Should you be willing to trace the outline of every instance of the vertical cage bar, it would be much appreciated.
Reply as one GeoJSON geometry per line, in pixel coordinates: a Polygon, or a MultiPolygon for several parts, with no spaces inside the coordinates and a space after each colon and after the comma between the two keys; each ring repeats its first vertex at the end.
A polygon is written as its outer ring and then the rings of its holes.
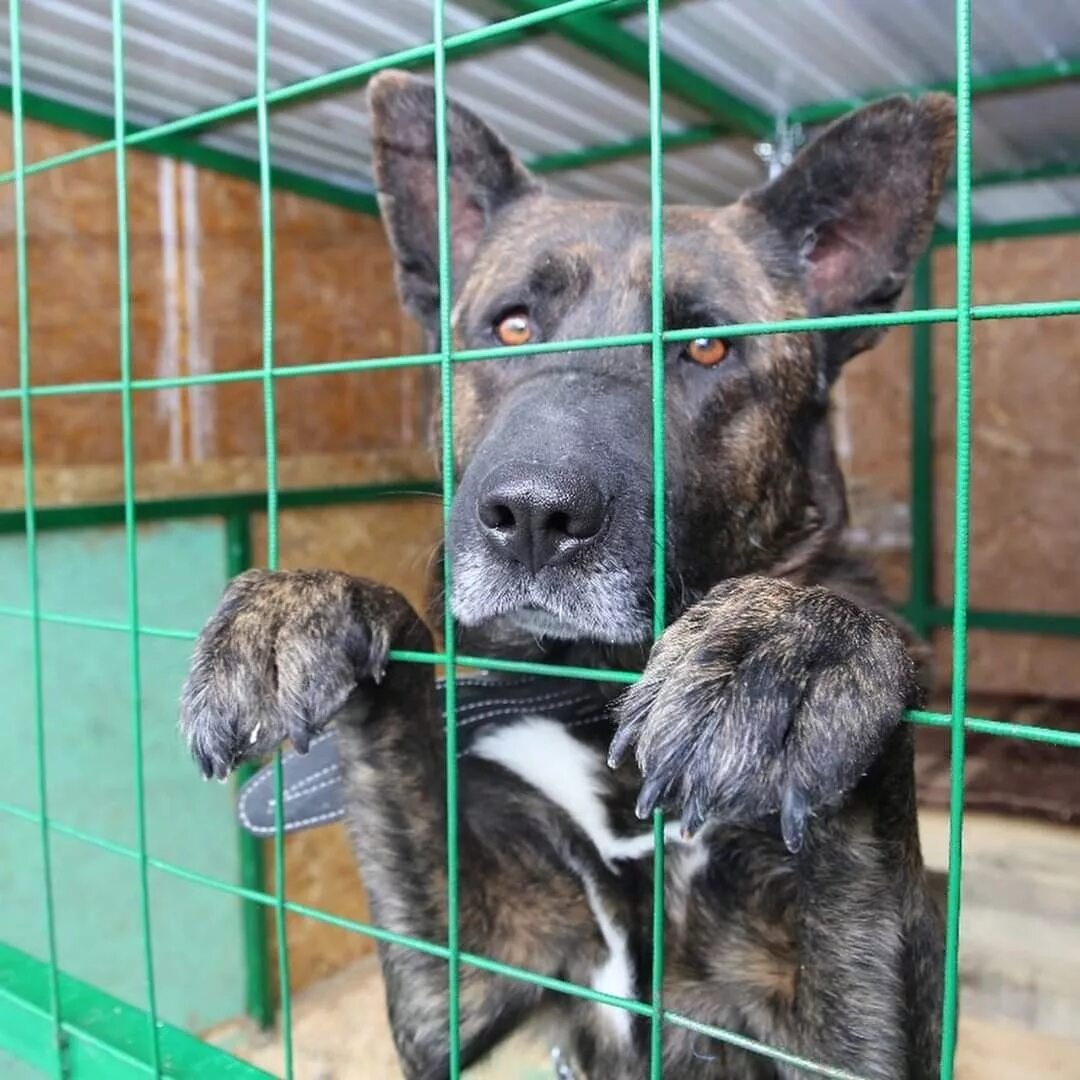
{"type": "MultiPolygon", "coordinates": [[[[263,401],[267,487],[267,567],[275,570],[279,560],[278,525],[278,482],[274,369],[274,254],[268,92],[268,0],[258,0],[256,11],[257,68],[256,72],[257,132],[259,159],[260,223],[263,311],[262,328],[263,401]]],[[[275,826],[274,841],[274,904],[285,1077],[291,1080],[294,1074],[291,989],[285,904],[286,882],[285,872],[284,791],[281,752],[279,748],[274,754],[275,826]]]]}
{"type": "Polygon", "coordinates": [[[122,428],[123,485],[130,684],[132,701],[132,732],[135,797],[135,817],[140,893],[140,917],[148,1018],[150,1025],[150,1058],[154,1076],[161,1076],[161,1066],[149,893],[141,699],[141,672],[134,462],[130,279],[125,132],[124,17],[123,0],[112,0],[112,52],[114,97],[115,181],[116,191],[121,422],[122,428]]]}
{"type": "Polygon", "coordinates": [[[944,1080],[953,1078],[956,1045],[959,984],[958,973],[961,895],[965,741],[963,727],[966,692],[969,510],[970,504],[971,318],[971,61],[970,0],[956,0],[957,128],[956,369],[956,487],[955,491],[953,616],[949,852],[941,1074],[944,1080]]]}
{"type": "Polygon", "coordinates": [[[10,61],[12,106],[12,158],[14,177],[13,200],[16,267],[16,284],[21,451],[23,470],[24,505],[32,662],[31,675],[32,683],[36,795],[40,818],[39,842],[41,847],[49,998],[54,1053],[54,1076],[65,1076],[64,1039],[59,991],[59,978],[48,808],[42,646],[32,421],[30,329],[25,180],[25,158],[21,50],[20,0],[9,0],[10,61]]]}
{"type": "MultiPolygon", "coordinates": [[[[664,268],[662,109],[660,66],[661,35],[660,0],[647,0],[648,43],[648,77],[650,132],[650,208],[651,254],[650,297],[653,488],[653,570],[654,592],[653,633],[656,638],[663,634],[666,618],[666,519],[665,415],[664,268]]],[[[650,1079],[661,1080],[663,1069],[663,1021],[665,854],[664,816],[660,807],[653,810],[653,833],[654,839],[650,1043],[650,1079]]]]}
{"type": "MultiPolygon", "coordinates": [[[[273,1025],[273,1006],[268,986],[267,928],[266,911],[262,904],[243,899],[242,906],[245,964],[245,1001],[247,1014],[264,1030],[273,1025]]],[[[244,510],[229,514],[225,519],[226,539],[226,576],[231,579],[253,566],[250,518],[244,510]]],[[[237,828],[241,885],[247,889],[261,892],[265,886],[265,865],[263,841],[242,828],[237,828]]],[[[234,777],[237,788],[241,787],[257,772],[257,765],[245,761],[238,768],[234,777]]]]}
{"type": "MultiPolygon", "coordinates": [[[[933,325],[926,323],[912,326],[911,440],[909,596],[906,615],[916,631],[924,638],[933,630],[930,615],[934,602],[933,544],[934,540],[933,474],[933,325]]],[[[932,249],[918,262],[913,275],[913,304],[916,311],[931,308],[933,296],[932,249]]]]}
{"type": "MultiPolygon", "coordinates": [[[[451,320],[452,284],[449,157],[450,149],[447,143],[447,110],[444,0],[433,0],[433,23],[435,104],[435,136],[439,294],[439,341],[440,359],[443,544],[444,596],[451,596],[452,570],[449,537],[450,516],[454,486],[452,334],[451,320]]],[[[444,606],[446,794],[447,864],[447,904],[449,1075],[454,1080],[460,1075],[460,986],[458,906],[457,748],[456,685],[456,645],[453,619],[449,599],[444,606]]]]}

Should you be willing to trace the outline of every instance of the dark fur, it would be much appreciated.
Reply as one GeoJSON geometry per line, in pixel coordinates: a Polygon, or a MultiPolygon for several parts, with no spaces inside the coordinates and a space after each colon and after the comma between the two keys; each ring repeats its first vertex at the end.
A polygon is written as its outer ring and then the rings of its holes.
{"type": "MultiPolygon", "coordinates": [[[[718,368],[695,367],[677,344],[668,348],[666,386],[669,628],[651,650],[650,413],[649,348],[610,348],[458,366],[455,377],[456,495],[450,539],[455,578],[449,599],[469,652],[645,670],[641,681],[615,703],[618,726],[590,724],[568,734],[613,766],[599,781],[612,831],[623,837],[648,830],[635,819],[660,803],[701,839],[696,873],[689,848],[672,841],[668,853],[666,1007],[871,1078],[936,1076],[941,944],[937,918],[926,892],[916,826],[911,735],[899,720],[918,695],[912,649],[875,582],[841,547],[846,502],[828,428],[828,390],[846,360],[875,342],[879,330],[741,337],[718,368]],[[562,513],[549,558],[511,557],[483,507],[524,498],[562,513]],[[603,527],[572,528],[579,498],[590,499],[603,527]]],[[[183,700],[182,727],[206,774],[220,776],[288,736],[300,747],[333,718],[342,734],[352,835],[379,926],[428,939],[446,939],[443,735],[432,681],[416,666],[385,664],[388,648],[432,649],[432,634],[397,592],[345,574],[251,572],[236,580],[198,642],[183,700]]],[[[841,120],[774,182],[721,211],[670,206],[665,213],[665,323],[669,328],[891,309],[926,242],[951,154],[954,116],[950,99],[934,94],[915,102],[895,97],[841,120]]],[[[649,329],[649,214],[638,207],[554,201],[475,115],[449,106],[455,346],[488,347],[501,314],[527,307],[540,337],[558,341],[649,329]]],[[[572,814],[501,763],[472,755],[460,760],[461,948],[586,985],[611,953],[595,910],[626,936],[637,995],[649,988],[651,856],[606,861],[572,814]]],[[[371,84],[378,186],[405,304],[438,345],[432,89],[406,75],[385,72],[371,84]]],[[[543,1005],[557,1020],[578,1068],[596,1080],[636,1080],[646,1074],[647,1023],[634,1019],[626,1037],[603,1009],[465,965],[461,971],[463,1055],[472,1062],[543,1005]]],[[[406,1075],[434,1080],[448,1073],[446,964],[425,954],[387,945],[382,952],[393,1029],[406,1075]]],[[[796,1070],[671,1025],[664,1031],[667,1078],[791,1076],[796,1070]]]]}

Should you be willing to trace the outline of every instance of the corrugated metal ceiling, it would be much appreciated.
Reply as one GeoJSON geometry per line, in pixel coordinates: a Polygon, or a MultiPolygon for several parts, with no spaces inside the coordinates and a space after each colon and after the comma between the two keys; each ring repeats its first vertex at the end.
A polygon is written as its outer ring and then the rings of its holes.
{"type": "MultiPolygon", "coordinates": [[[[663,35],[665,53],[774,116],[815,101],[861,96],[881,86],[925,83],[949,78],[954,69],[952,6],[942,0],[717,0],[685,0],[664,6],[663,35]]],[[[550,33],[450,64],[450,91],[492,121],[525,159],[639,137],[648,130],[646,87],[638,77],[550,33]]],[[[204,110],[254,93],[256,5],[250,0],[125,0],[126,97],[131,121],[146,125],[204,110]]],[[[268,68],[273,85],[283,85],[429,41],[431,0],[272,0],[268,68]]],[[[109,0],[35,0],[22,6],[23,71],[26,89],[104,113],[111,110],[112,86],[109,0]]],[[[1065,85],[979,100],[975,106],[974,149],[976,173],[1080,159],[1080,85],[1065,85]]],[[[351,92],[273,112],[272,145],[275,164],[362,191],[370,187],[369,135],[361,91],[351,92]]],[[[981,0],[973,6],[973,71],[985,73],[1080,56],[1080,0],[981,0]]],[[[730,138],[666,154],[665,191],[670,201],[723,202],[762,177],[763,169],[748,138],[730,138]]],[[[980,189],[974,197],[975,218],[990,221],[1080,212],[1080,184],[1064,180],[980,189]]],[[[548,176],[554,190],[594,197],[644,199],[648,190],[648,159],[634,158],[548,176]]],[[[456,33],[509,17],[497,0],[454,0],[446,5],[446,33],[456,33]]],[[[222,126],[202,137],[210,145],[256,157],[254,117],[222,126]]],[[[710,116],[667,95],[663,113],[669,131],[708,122],[710,116]]],[[[626,29],[645,37],[644,16],[634,13],[621,22],[626,29]]],[[[0,62],[8,65],[5,30],[0,62]]]]}

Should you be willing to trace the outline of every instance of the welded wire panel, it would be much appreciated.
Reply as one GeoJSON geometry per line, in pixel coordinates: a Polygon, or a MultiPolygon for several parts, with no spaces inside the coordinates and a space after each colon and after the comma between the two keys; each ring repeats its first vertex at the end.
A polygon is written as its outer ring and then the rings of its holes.
{"type": "MultiPolygon", "coordinates": [[[[270,180],[271,161],[268,70],[269,0],[258,0],[256,15],[256,112],[259,142],[260,232],[263,312],[262,331],[263,414],[265,438],[267,503],[266,510],[267,551],[266,566],[271,569],[277,568],[279,553],[278,526],[278,484],[275,387],[274,380],[274,266],[273,201],[270,180]]],[[[283,1041],[285,1078],[291,1080],[294,1073],[291,984],[285,911],[286,876],[284,830],[284,786],[281,752],[279,748],[274,754],[274,896],[279,988],[281,1004],[280,1025],[283,1041]]]]}
{"type": "Polygon", "coordinates": [[[54,1056],[53,1073],[61,1076],[63,1041],[49,820],[45,743],[45,723],[38,549],[37,540],[32,416],[29,287],[28,279],[24,125],[22,111],[22,78],[19,0],[10,0],[10,70],[12,93],[13,216],[16,268],[16,297],[18,328],[18,389],[27,565],[29,634],[31,643],[34,742],[33,746],[37,811],[42,861],[43,886],[42,890],[48,969],[49,1010],[52,1024],[54,1056]]]}
{"type": "Polygon", "coordinates": [[[971,0],[956,0],[957,140],[956,377],[956,464],[954,508],[954,561],[950,767],[949,848],[941,1070],[943,1080],[952,1078],[955,1062],[959,992],[959,949],[962,866],[967,636],[969,512],[970,508],[972,273],[971,214],[971,0]]]}
{"type": "MultiPolygon", "coordinates": [[[[199,65],[233,81],[231,98],[185,84],[194,97],[154,97],[166,82],[144,71],[154,58],[145,32],[148,18],[171,18],[185,33],[198,31],[205,0],[184,10],[133,0],[112,0],[107,10],[48,0],[38,10],[83,25],[87,58],[106,40],[109,60],[85,85],[106,87],[114,120],[114,138],[37,170],[100,153],[116,158],[120,326],[118,378],[84,386],[34,387],[31,375],[26,263],[25,166],[21,107],[20,5],[10,6],[14,168],[0,178],[13,186],[19,319],[19,385],[0,389],[0,399],[18,400],[21,414],[30,606],[0,610],[0,615],[25,620],[33,638],[38,807],[33,811],[0,802],[0,811],[39,825],[45,867],[51,1008],[60,1071],[61,1022],[52,913],[49,838],[56,831],[139,865],[150,1072],[161,1073],[146,874],[151,869],[232,894],[274,911],[287,1076],[293,1076],[286,912],[418,950],[447,962],[450,1075],[460,1075],[460,969],[463,964],[593,1002],[615,1005],[650,1023],[650,1078],[662,1077],[663,1024],[674,1024],[827,1077],[850,1076],[829,1063],[809,1061],[663,1008],[663,815],[655,813],[652,979],[648,1001],[631,1001],[461,951],[458,926],[459,847],[457,845],[456,665],[624,682],[633,674],[457,655],[453,621],[447,609],[441,653],[392,653],[394,661],[447,667],[447,941],[424,941],[290,902],[285,894],[280,755],[275,769],[276,807],[274,892],[245,887],[186,870],[147,854],[141,777],[141,716],[139,711],[139,637],[157,635],[190,638],[191,631],[167,627],[140,627],[135,530],[132,394],[148,389],[219,381],[260,381],[262,388],[267,465],[268,565],[278,563],[275,387],[278,378],[438,364],[442,394],[442,510],[447,525],[455,481],[453,468],[453,364],[618,345],[650,347],[653,395],[655,634],[664,631],[664,344],[700,336],[734,336],[857,326],[957,324],[955,587],[953,600],[953,687],[950,714],[913,712],[911,720],[950,728],[952,749],[949,886],[942,1075],[951,1078],[957,1027],[964,731],[974,730],[1080,747],[1080,735],[965,717],[972,321],[1080,314],[1080,300],[975,306],[971,303],[973,111],[970,103],[972,35],[1007,17],[999,2],[984,4],[974,25],[969,0],[957,0],[953,54],[958,94],[956,305],[933,308],[929,278],[919,278],[918,311],[668,331],[663,326],[663,200],[684,186],[705,196],[706,157],[670,155],[666,174],[662,138],[665,123],[698,118],[667,102],[661,82],[660,0],[649,0],[638,24],[649,45],[648,91],[644,103],[628,93],[619,113],[608,111],[587,118],[589,136],[626,135],[624,128],[638,123],[649,132],[644,185],[632,166],[592,174],[593,189],[616,193],[634,184],[651,208],[651,322],[649,331],[580,342],[454,352],[450,328],[452,227],[446,138],[447,82],[453,80],[455,95],[490,113],[485,101],[506,75],[500,64],[473,58],[450,74],[454,52],[504,34],[532,31],[546,18],[599,6],[594,0],[574,0],[542,15],[488,29],[476,13],[438,1],[402,4],[392,18],[388,11],[363,13],[380,34],[371,61],[339,72],[312,65],[326,39],[325,18],[339,40],[356,7],[322,1],[305,6],[306,23],[286,0],[213,6],[226,22],[220,49],[209,58],[188,41],[174,49],[173,63],[199,65]],[[271,124],[271,109],[311,90],[353,87],[378,68],[404,62],[431,62],[436,86],[436,175],[438,193],[440,328],[438,352],[407,357],[277,367],[274,356],[274,283],[271,141],[278,148],[278,118],[271,124]],[[259,167],[263,286],[262,366],[246,372],[136,381],[131,377],[130,312],[125,151],[149,136],[124,136],[126,118],[159,115],[154,110],[167,101],[178,115],[209,108],[213,119],[244,119],[254,132],[241,133],[249,150],[253,139],[259,167]],[[127,609],[124,622],[41,611],[37,590],[32,405],[34,396],[118,391],[122,401],[124,520],[128,554],[127,609]],[[135,846],[117,844],[49,819],[46,799],[40,625],[48,620],[128,635],[137,823],[135,846]],[[134,45],[134,72],[144,79],[147,96],[133,104],[127,79],[126,43],[134,45]],[[280,84],[315,79],[301,90],[280,84]],[[465,93],[456,95],[458,73],[465,93]]],[[[309,141],[305,123],[281,120],[281,148],[306,150],[305,166],[351,118],[352,101],[306,106],[332,124],[309,141]]],[[[676,6],[665,19],[664,42],[690,62],[700,59],[701,40],[691,41],[703,0],[676,6]]],[[[522,126],[521,145],[532,154],[558,144],[555,136],[577,146],[582,132],[545,129],[539,113],[522,126]]],[[[869,51],[883,51],[876,69],[911,76],[899,49],[906,37],[868,31],[869,51]]],[[[600,96],[610,102],[623,92],[622,76],[609,78],[593,59],[571,65],[581,72],[567,84],[579,95],[589,79],[608,85],[600,96]]],[[[766,10],[748,22],[744,48],[774,49],[780,41],[781,27],[766,10]]],[[[769,108],[796,93],[793,83],[752,88],[744,71],[724,76],[769,108]]],[[[823,63],[812,74],[815,94],[852,94],[851,87],[823,63]]],[[[825,43],[835,29],[837,12],[807,5],[819,19],[812,32],[825,43]]],[[[1010,45],[1012,60],[1025,59],[1032,35],[1019,34],[1010,45]]],[[[929,51],[914,79],[928,79],[942,59],[929,51]]],[[[30,29],[35,47],[50,40],[46,19],[30,29]]],[[[200,130],[207,117],[179,120],[172,130],[200,130]]],[[[1064,36],[1073,5],[1061,5],[1055,17],[1064,36]]],[[[744,146],[731,166],[747,171],[753,163],[744,146]]],[[[350,150],[326,166],[349,172],[350,150]]],[[[713,3],[747,23],[745,7],[713,3]]],[[[448,590],[453,572],[447,543],[444,570],[448,590]]],[[[514,49],[542,50],[543,36],[514,49]]],[[[535,63],[550,74],[554,63],[546,54],[535,63]]],[[[54,71],[53,57],[43,55],[40,72],[54,71]]],[[[843,34],[822,51],[829,57],[844,41],[843,34]]],[[[553,113],[561,106],[555,91],[546,97],[553,113]]],[[[541,110],[546,95],[529,94],[541,110]]]]}
{"type": "MultiPolygon", "coordinates": [[[[451,595],[453,567],[450,527],[454,484],[452,329],[453,286],[450,238],[452,234],[447,116],[447,68],[444,0],[434,0],[432,23],[434,45],[435,107],[435,133],[438,260],[442,478],[443,570],[445,596],[451,595]]],[[[461,1071],[458,819],[456,645],[454,621],[450,605],[446,603],[443,623],[445,666],[444,710],[445,717],[447,880],[446,912],[447,922],[449,1069],[451,1080],[456,1080],[461,1071]]]]}
{"type": "Polygon", "coordinates": [[[126,149],[123,143],[125,127],[124,40],[124,17],[123,0],[111,0],[112,43],[115,183],[116,189],[120,391],[127,604],[132,739],[136,842],[138,852],[140,932],[142,944],[150,1058],[155,1077],[161,1073],[161,1060],[150,910],[142,727],[140,646],[138,630],[139,616],[132,393],[131,328],[131,297],[127,199],[126,149]]]}
{"type": "MultiPolygon", "coordinates": [[[[648,0],[649,88],[650,124],[650,315],[651,337],[653,500],[653,636],[659,639],[666,626],[666,498],[665,431],[664,250],[664,180],[661,111],[661,35],[660,0],[648,0]]],[[[660,1080],[663,1069],[663,1015],[665,902],[665,832],[663,811],[657,807],[653,812],[653,891],[650,1053],[650,1080],[660,1080]]]]}

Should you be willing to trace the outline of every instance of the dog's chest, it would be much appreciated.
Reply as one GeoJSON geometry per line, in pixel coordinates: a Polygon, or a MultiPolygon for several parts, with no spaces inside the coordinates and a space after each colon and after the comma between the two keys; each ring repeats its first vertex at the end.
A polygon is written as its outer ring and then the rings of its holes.
{"type": "MultiPolygon", "coordinates": [[[[605,901],[600,880],[604,869],[617,875],[619,863],[653,855],[654,834],[645,822],[635,832],[621,832],[612,825],[608,802],[612,787],[602,756],[595,745],[577,738],[561,722],[540,716],[526,716],[478,736],[470,751],[472,755],[496,762],[517,775],[565,813],[595,848],[597,864],[570,863],[580,879],[605,949],[605,957],[592,973],[592,988],[618,997],[635,998],[644,992],[631,945],[631,928],[621,925],[613,905],[605,901]]],[[[684,897],[693,879],[709,859],[703,842],[682,842],[677,821],[665,827],[665,848],[671,850],[665,879],[678,895],[669,895],[669,916],[684,906],[684,897]]],[[[630,1039],[630,1016],[623,1009],[597,1006],[603,1021],[619,1039],[630,1039]]]]}
{"type": "MultiPolygon", "coordinates": [[[[472,755],[499,763],[528,783],[565,812],[591,842],[601,860],[611,869],[618,860],[639,858],[651,853],[654,847],[652,830],[643,822],[637,831],[622,832],[613,828],[608,802],[613,789],[603,760],[595,745],[578,738],[559,721],[539,715],[530,715],[481,734],[471,748],[472,755]]],[[[669,840],[678,837],[677,822],[667,826],[669,840]]]]}

